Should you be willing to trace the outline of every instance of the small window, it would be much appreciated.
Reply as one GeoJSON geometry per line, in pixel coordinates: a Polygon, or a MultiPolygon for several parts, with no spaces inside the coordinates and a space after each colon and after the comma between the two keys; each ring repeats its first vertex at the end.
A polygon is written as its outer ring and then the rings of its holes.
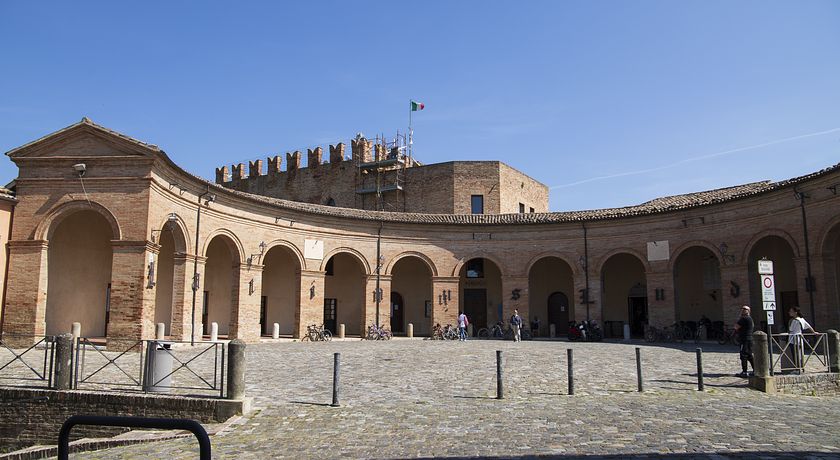
{"type": "Polygon", "coordinates": [[[535,211],[536,210],[532,207],[530,207],[529,210],[530,213],[534,213],[535,211]]]}
{"type": "Polygon", "coordinates": [[[331,197],[327,199],[326,205],[329,206],[336,206],[336,204],[335,200],[331,197]]]}
{"type": "Polygon", "coordinates": [[[466,278],[484,278],[484,268],[483,259],[473,259],[468,262],[466,268],[466,278]]]}
{"type": "Polygon", "coordinates": [[[471,195],[471,214],[484,214],[484,204],[483,195],[471,195]]]}
{"type": "Polygon", "coordinates": [[[325,275],[329,276],[333,276],[334,274],[334,258],[331,258],[327,263],[325,269],[325,275]]]}
{"type": "Polygon", "coordinates": [[[525,204],[523,203],[519,203],[519,213],[525,213],[525,204]]]}

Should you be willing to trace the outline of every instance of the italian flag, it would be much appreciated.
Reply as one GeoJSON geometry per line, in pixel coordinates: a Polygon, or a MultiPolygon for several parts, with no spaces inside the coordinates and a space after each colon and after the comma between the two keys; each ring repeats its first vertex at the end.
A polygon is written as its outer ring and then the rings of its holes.
{"type": "Polygon", "coordinates": [[[423,110],[425,106],[423,103],[419,102],[411,101],[411,111],[416,111],[423,110]]]}

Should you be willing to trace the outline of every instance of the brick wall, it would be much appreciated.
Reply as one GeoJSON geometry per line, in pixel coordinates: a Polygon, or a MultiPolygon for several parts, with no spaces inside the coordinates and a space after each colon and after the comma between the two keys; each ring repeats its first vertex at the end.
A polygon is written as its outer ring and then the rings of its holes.
{"type": "MultiPolygon", "coordinates": [[[[104,393],[88,391],[61,391],[11,388],[0,388],[0,453],[38,444],[56,444],[61,424],[72,415],[93,415],[184,418],[196,420],[202,423],[219,423],[242,411],[242,402],[207,398],[193,398],[145,394],[140,395],[104,393]]],[[[123,428],[112,428],[80,426],[72,430],[73,440],[85,437],[110,437],[127,430],[123,428]]]]}

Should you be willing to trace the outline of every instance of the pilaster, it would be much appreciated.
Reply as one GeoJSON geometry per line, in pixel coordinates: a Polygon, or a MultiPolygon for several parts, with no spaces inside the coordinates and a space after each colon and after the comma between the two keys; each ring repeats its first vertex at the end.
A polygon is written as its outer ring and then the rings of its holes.
{"type": "Polygon", "coordinates": [[[444,325],[449,324],[456,325],[460,308],[459,301],[459,291],[460,277],[432,277],[432,299],[431,325],[439,324],[444,325]]]}
{"type": "Polygon", "coordinates": [[[261,335],[259,319],[260,319],[260,301],[262,289],[262,275],[263,266],[255,264],[238,264],[238,270],[234,270],[234,287],[232,302],[231,321],[229,337],[243,340],[247,343],[258,343],[261,335]]]}

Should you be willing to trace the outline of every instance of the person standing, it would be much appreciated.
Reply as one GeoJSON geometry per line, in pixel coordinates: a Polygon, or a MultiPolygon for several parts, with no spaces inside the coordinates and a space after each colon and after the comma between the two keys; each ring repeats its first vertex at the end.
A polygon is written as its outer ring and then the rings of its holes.
{"type": "Polygon", "coordinates": [[[467,317],[463,311],[458,315],[459,339],[461,341],[467,341],[467,335],[466,333],[469,322],[467,317]]]}
{"type": "Polygon", "coordinates": [[[739,352],[742,370],[739,376],[746,377],[749,375],[747,371],[747,364],[748,362],[754,371],[754,365],[752,351],[752,337],[754,329],[754,322],[750,315],[751,309],[748,305],[742,305],[740,313],[740,317],[735,325],[735,332],[737,333],[740,344],[740,352],[739,352]]]}
{"type": "Polygon", "coordinates": [[[515,309],[513,314],[511,318],[511,326],[513,330],[514,340],[516,342],[521,342],[521,333],[522,319],[519,315],[517,309],[515,309]]]}
{"type": "Polygon", "coordinates": [[[793,363],[797,374],[804,372],[804,339],[803,332],[806,331],[816,332],[810,324],[803,318],[799,307],[790,307],[788,313],[791,318],[791,321],[788,330],[789,331],[788,346],[793,348],[793,363]]]}

